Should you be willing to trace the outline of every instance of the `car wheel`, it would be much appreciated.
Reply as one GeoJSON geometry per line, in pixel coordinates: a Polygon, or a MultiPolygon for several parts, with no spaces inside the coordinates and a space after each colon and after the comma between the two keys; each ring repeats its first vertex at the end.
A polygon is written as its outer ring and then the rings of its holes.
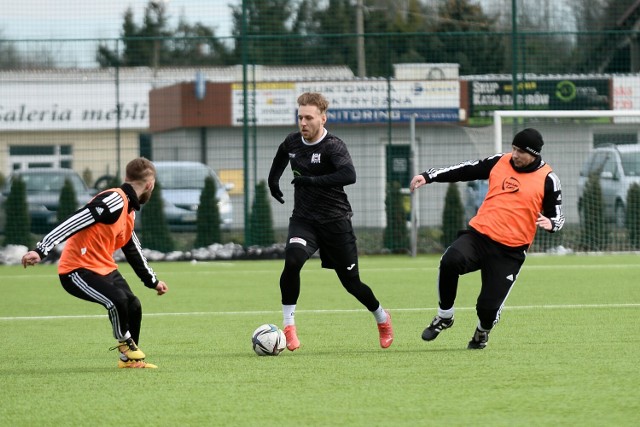
{"type": "Polygon", "coordinates": [[[614,221],[617,228],[624,228],[625,226],[625,222],[626,212],[624,204],[620,201],[618,201],[617,203],[616,201],[615,211],[614,213],[615,217],[614,221]]]}

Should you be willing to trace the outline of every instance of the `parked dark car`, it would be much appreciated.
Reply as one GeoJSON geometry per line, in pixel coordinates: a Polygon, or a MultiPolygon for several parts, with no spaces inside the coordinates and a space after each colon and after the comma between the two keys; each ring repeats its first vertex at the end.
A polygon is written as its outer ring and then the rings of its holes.
{"type": "Polygon", "coordinates": [[[56,168],[32,168],[13,172],[7,181],[2,193],[2,201],[3,205],[10,192],[13,180],[18,176],[22,179],[26,187],[28,210],[31,221],[31,232],[42,234],[51,230],[58,222],[57,213],[61,191],[66,180],[70,181],[74,188],[76,195],[78,207],[82,206],[94,196],[95,192],[87,187],[81,176],[72,169],[56,168]]]}

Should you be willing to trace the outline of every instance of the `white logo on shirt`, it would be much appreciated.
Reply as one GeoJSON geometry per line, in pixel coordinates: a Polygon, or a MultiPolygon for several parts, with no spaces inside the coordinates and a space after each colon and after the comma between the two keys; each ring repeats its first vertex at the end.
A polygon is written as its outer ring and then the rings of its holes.
{"type": "Polygon", "coordinates": [[[87,251],[87,249],[88,248],[84,247],[82,248],[81,249],[81,255],[85,255],[87,251]]]}
{"type": "Polygon", "coordinates": [[[314,163],[318,164],[322,162],[320,161],[321,153],[313,153],[312,156],[311,161],[312,165],[314,163]]]}

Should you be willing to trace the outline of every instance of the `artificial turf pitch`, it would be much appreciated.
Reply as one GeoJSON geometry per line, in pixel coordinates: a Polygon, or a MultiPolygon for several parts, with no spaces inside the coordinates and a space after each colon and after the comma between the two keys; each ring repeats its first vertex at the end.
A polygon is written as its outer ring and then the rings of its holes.
{"type": "Polygon", "coordinates": [[[171,291],[160,298],[144,287],[125,264],[121,270],[142,302],[144,313],[140,346],[158,370],[117,370],[117,355],[107,350],[114,342],[104,308],[71,297],[60,287],[54,265],[39,265],[25,270],[17,266],[0,266],[0,340],[4,354],[0,361],[0,426],[83,426],[87,425],[204,426],[302,425],[307,426],[479,426],[636,425],[640,411],[640,265],[637,254],[592,256],[529,256],[484,351],[465,349],[477,322],[474,306],[479,287],[478,272],[461,277],[454,326],[429,343],[422,341],[419,335],[435,314],[437,302],[436,281],[438,256],[377,256],[360,258],[361,279],[373,289],[383,306],[391,311],[396,337],[390,349],[380,349],[373,317],[343,290],[333,271],[322,270],[314,258],[303,269],[302,290],[296,313],[301,349],[274,357],[257,357],[251,349],[251,332],[262,323],[282,324],[278,283],[283,261],[249,261],[152,264],[171,291]]]}

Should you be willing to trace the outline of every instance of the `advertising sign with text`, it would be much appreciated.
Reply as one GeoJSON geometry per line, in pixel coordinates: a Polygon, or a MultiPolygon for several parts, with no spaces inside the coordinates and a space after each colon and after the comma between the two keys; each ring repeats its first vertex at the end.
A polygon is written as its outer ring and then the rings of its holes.
{"type": "Polygon", "coordinates": [[[330,103],[328,115],[331,122],[336,123],[385,123],[389,121],[396,122],[409,122],[413,114],[418,122],[454,122],[459,121],[459,99],[460,93],[459,82],[455,80],[421,81],[393,81],[389,83],[385,80],[373,81],[327,82],[296,83],[297,93],[310,92],[318,92],[323,93],[330,103]]]}
{"type": "MultiPolygon", "coordinates": [[[[611,110],[610,79],[597,79],[527,80],[518,83],[517,108],[525,110],[611,110]]],[[[513,86],[511,80],[475,80],[469,81],[469,118],[490,118],[495,110],[510,110],[514,109],[513,100],[513,86]]]]}
{"type": "MultiPolygon", "coordinates": [[[[640,76],[613,76],[613,110],[640,110],[640,76]]],[[[613,122],[620,123],[640,123],[640,117],[615,117],[613,122]]]]}
{"type": "Polygon", "coordinates": [[[118,126],[123,129],[145,129],[149,127],[148,94],[151,84],[123,83],[120,87],[119,99],[120,119],[118,124],[118,109],[116,103],[116,92],[113,85],[96,82],[82,82],[47,84],[35,82],[20,82],[20,84],[0,84],[0,131],[16,130],[31,131],[54,130],[97,130],[114,129],[118,126]]]}
{"type": "MultiPolygon", "coordinates": [[[[296,100],[298,95],[296,91],[294,83],[256,83],[255,85],[251,84],[247,91],[248,102],[247,107],[247,116],[250,124],[261,125],[295,125],[296,121],[297,107],[296,100]]],[[[232,84],[232,126],[242,126],[244,115],[244,97],[243,86],[241,83],[232,84]]]]}

